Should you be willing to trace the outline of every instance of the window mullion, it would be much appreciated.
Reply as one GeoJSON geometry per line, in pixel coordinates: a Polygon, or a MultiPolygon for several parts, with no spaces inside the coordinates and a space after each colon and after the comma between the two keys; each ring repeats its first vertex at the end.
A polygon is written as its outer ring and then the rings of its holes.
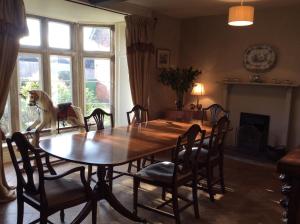
{"type": "Polygon", "coordinates": [[[48,20],[47,18],[43,18],[42,21],[42,31],[41,29],[42,35],[42,47],[44,50],[42,54],[42,72],[43,70],[42,77],[42,81],[43,85],[42,89],[51,96],[51,85],[50,66],[50,57],[48,43],[48,20]]]}
{"type": "Polygon", "coordinates": [[[83,113],[84,113],[85,107],[84,99],[85,97],[85,87],[84,76],[84,72],[83,57],[84,59],[83,52],[83,26],[82,26],[78,24],[77,27],[77,36],[76,34],[77,40],[77,60],[78,64],[77,68],[78,74],[78,86],[79,98],[78,96],[79,101],[79,105],[81,108],[83,113]]]}

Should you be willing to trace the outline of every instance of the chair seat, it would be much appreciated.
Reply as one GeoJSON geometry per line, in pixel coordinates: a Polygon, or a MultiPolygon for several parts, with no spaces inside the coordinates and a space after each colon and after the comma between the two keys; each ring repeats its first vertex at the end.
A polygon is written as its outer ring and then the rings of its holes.
{"type": "Polygon", "coordinates": [[[165,161],[163,162],[156,163],[148,166],[136,173],[135,176],[136,176],[142,179],[150,181],[157,181],[162,183],[171,184],[173,179],[174,169],[175,166],[174,163],[165,161]]]}
{"type": "MultiPolygon", "coordinates": [[[[204,148],[201,148],[200,153],[200,162],[205,162],[207,159],[208,154],[208,150],[204,148]]],[[[185,150],[182,150],[178,155],[178,159],[182,160],[185,152],[185,150]]],[[[198,148],[197,147],[193,147],[192,150],[192,156],[194,156],[197,151],[198,148]]]]}
{"type": "MultiPolygon", "coordinates": [[[[87,200],[87,195],[84,187],[81,183],[81,182],[75,180],[64,178],[59,178],[61,179],[53,180],[45,180],[45,190],[49,208],[52,209],[50,208],[64,207],[65,205],[69,205],[74,203],[74,205],[87,200]]],[[[40,198],[39,194],[33,195],[25,192],[26,195],[34,199],[39,202],[40,202],[40,198]]]]}

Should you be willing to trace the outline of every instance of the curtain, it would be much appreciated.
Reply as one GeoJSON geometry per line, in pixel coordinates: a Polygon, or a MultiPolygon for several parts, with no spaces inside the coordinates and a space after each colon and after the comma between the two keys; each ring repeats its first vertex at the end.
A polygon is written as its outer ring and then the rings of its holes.
{"type": "Polygon", "coordinates": [[[153,18],[147,18],[139,16],[134,15],[130,15],[125,17],[126,25],[126,35],[127,57],[129,73],[129,77],[132,99],[134,105],[138,104],[146,108],[150,107],[148,104],[149,90],[149,80],[150,72],[152,68],[152,60],[154,51],[153,40],[153,36],[154,32],[155,22],[153,18]]]}
{"type": "MultiPolygon", "coordinates": [[[[16,61],[18,53],[19,47],[19,39],[28,33],[26,22],[26,18],[24,5],[23,0],[1,0],[0,5],[0,119],[2,118],[4,111],[6,102],[8,95],[11,77],[16,61]]],[[[2,144],[0,144],[0,202],[4,202],[9,201],[15,198],[15,193],[9,187],[6,180],[4,170],[3,159],[2,144]]],[[[0,131],[0,139],[4,138],[2,131],[0,131]]]]}

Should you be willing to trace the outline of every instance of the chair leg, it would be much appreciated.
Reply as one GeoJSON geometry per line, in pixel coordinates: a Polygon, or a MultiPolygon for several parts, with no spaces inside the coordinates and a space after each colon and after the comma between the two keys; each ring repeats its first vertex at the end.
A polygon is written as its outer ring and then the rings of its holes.
{"type": "Polygon", "coordinates": [[[64,222],[65,216],[64,210],[61,210],[60,213],[60,218],[61,222],[65,223],[64,222]]]}
{"type": "Polygon", "coordinates": [[[223,194],[225,194],[226,190],[225,188],[224,177],[224,176],[223,161],[221,160],[219,164],[219,169],[220,179],[221,189],[223,194]]]}
{"type": "Polygon", "coordinates": [[[24,208],[24,202],[21,197],[18,197],[17,200],[17,211],[18,209],[17,213],[18,211],[17,220],[17,224],[23,224],[24,208]]]}
{"type": "Polygon", "coordinates": [[[198,200],[198,196],[197,192],[198,194],[197,183],[197,175],[194,175],[193,180],[192,187],[193,201],[194,205],[192,206],[194,206],[194,210],[195,218],[198,219],[199,217],[199,213],[198,200]]]}
{"type": "Polygon", "coordinates": [[[40,215],[40,224],[47,224],[48,220],[47,219],[47,214],[45,212],[41,212],[40,215]]]}
{"type": "Polygon", "coordinates": [[[166,200],[166,188],[164,187],[162,187],[162,197],[161,195],[162,199],[162,200],[166,200]]]}
{"type": "Polygon", "coordinates": [[[214,202],[214,196],[212,186],[212,167],[209,165],[208,165],[206,170],[207,172],[207,185],[208,191],[210,198],[211,201],[214,202]]]}
{"type": "Polygon", "coordinates": [[[48,155],[46,155],[45,159],[46,165],[51,175],[56,175],[57,174],[53,167],[52,166],[50,160],[50,156],[48,155]]]}
{"type": "Polygon", "coordinates": [[[129,162],[128,167],[128,171],[127,169],[128,173],[131,173],[132,166],[132,162],[129,162]]]}
{"type": "Polygon", "coordinates": [[[178,207],[178,197],[177,188],[176,186],[173,188],[172,197],[173,210],[176,223],[176,224],[180,224],[180,217],[178,207]]]}
{"type": "Polygon", "coordinates": [[[145,158],[143,158],[142,164],[142,168],[145,168],[146,166],[147,159],[145,158]]]}
{"type": "Polygon", "coordinates": [[[97,222],[97,201],[95,201],[94,203],[93,201],[92,215],[92,224],[96,224],[97,222]]]}
{"type": "Polygon", "coordinates": [[[88,172],[87,177],[87,181],[90,185],[92,173],[92,166],[90,165],[88,165],[88,172]]]}
{"type": "Polygon", "coordinates": [[[134,176],[133,191],[133,212],[137,217],[138,210],[137,212],[138,196],[138,190],[140,183],[139,179],[135,177],[134,176]]]}

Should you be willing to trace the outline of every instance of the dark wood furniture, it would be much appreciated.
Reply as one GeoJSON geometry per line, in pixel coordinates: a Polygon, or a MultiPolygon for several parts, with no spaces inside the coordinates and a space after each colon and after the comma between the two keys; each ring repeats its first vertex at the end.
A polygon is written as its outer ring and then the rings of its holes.
{"type": "MultiPolygon", "coordinates": [[[[148,109],[145,108],[140,105],[136,104],[132,109],[132,110],[127,112],[127,117],[128,125],[136,125],[143,122],[147,122],[149,118],[149,114],[148,109]]],[[[140,166],[141,160],[136,161],[137,165],[136,166],[133,162],[129,162],[127,172],[130,173],[131,173],[132,167],[134,167],[136,168],[140,166]]],[[[154,158],[153,156],[150,158],[143,158],[143,165],[141,166],[145,166],[146,162],[149,161],[152,163],[154,162],[154,158]]]]}
{"type": "Polygon", "coordinates": [[[146,109],[140,105],[136,104],[132,109],[132,110],[127,112],[127,117],[128,125],[134,124],[137,123],[147,122],[149,118],[149,114],[148,109],[146,109]]]}
{"type": "Polygon", "coordinates": [[[85,128],[86,132],[88,132],[90,128],[91,125],[94,125],[92,124],[90,124],[89,121],[92,117],[96,123],[97,130],[101,130],[104,129],[105,117],[109,117],[110,121],[110,127],[114,127],[114,122],[113,115],[110,113],[108,113],[103,110],[99,108],[97,108],[88,116],[84,117],[85,128]]]}
{"type": "Polygon", "coordinates": [[[229,120],[229,111],[224,109],[221,105],[217,104],[213,104],[205,108],[202,108],[202,124],[207,123],[207,125],[211,125],[212,126],[217,123],[220,118],[226,115],[229,120]]]}
{"type": "MultiPolygon", "coordinates": [[[[110,127],[113,128],[114,126],[114,122],[113,115],[110,113],[108,113],[103,110],[99,108],[97,108],[88,116],[84,117],[85,129],[87,133],[90,129],[90,126],[94,124],[92,123],[93,124],[89,123],[89,121],[92,117],[93,118],[95,123],[96,123],[97,130],[101,130],[104,129],[105,125],[104,126],[105,121],[105,117],[108,117],[110,121],[110,127]]],[[[109,170],[108,168],[107,173],[107,180],[112,189],[113,170],[109,170]]],[[[93,173],[92,171],[92,167],[90,164],[88,167],[88,183],[89,181],[89,184],[92,179],[92,175],[96,174],[96,172],[93,173]]]]}
{"type": "Polygon", "coordinates": [[[182,121],[189,121],[198,119],[201,120],[202,118],[202,111],[188,110],[184,110],[180,111],[176,110],[168,110],[164,112],[164,117],[169,120],[182,121]]]}
{"type": "Polygon", "coordinates": [[[277,169],[280,174],[280,178],[283,183],[281,192],[285,197],[281,200],[280,204],[285,210],[283,214],[282,221],[287,224],[296,224],[300,223],[300,148],[294,150],[289,153],[278,162],[277,169]]]}
{"type": "MultiPolygon", "coordinates": [[[[60,216],[62,223],[64,220],[64,209],[66,209],[92,200],[92,190],[85,180],[84,167],[78,167],[61,174],[48,176],[44,174],[43,166],[41,160],[40,151],[35,149],[27,140],[23,134],[16,132],[11,137],[6,139],[9,151],[17,177],[17,199],[18,211],[17,224],[23,224],[24,204],[25,202],[40,212],[40,218],[32,223],[38,222],[45,224],[48,222],[47,217],[59,211],[61,212],[60,216]],[[80,172],[81,181],[77,181],[73,179],[68,179],[65,177],[76,172],[80,172]],[[15,143],[22,159],[22,164],[18,163],[12,143],[15,143]],[[37,167],[37,171],[38,181],[35,180],[34,175],[35,170],[31,164],[32,158],[32,153],[34,156],[34,161],[37,167]],[[26,178],[24,178],[21,170],[21,166],[24,170],[26,178]]],[[[92,201],[93,223],[96,223],[96,202],[92,201]]],[[[75,221],[74,221],[74,223],[80,223],[75,221]]]]}
{"type": "MultiPolygon", "coordinates": [[[[146,156],[148,156],[174,148],[177,140],[178,136],[182,134],[194,123],[201,123],[197,121],[191,123],[175,122],[164,120],[154,120],[137,125],[133,125],[125,127],[116,127],[112,129],[104,129],[96,132],[92,131],[85,133],[57,135],[50,139],[41,140],[40,145],[43,150],[53,156],[77,163],[97,166],[97,173],[98,179],[93,191],[95,200],[107,200],[111,206],[124,216],[134,221],[144,221],[129,211],[121,204],[110,190],[105,180],[106,167],[112,167],[125,164],[129,162],[138,160],[146,156]]],[[[92,208],[91,203],[85,206],[77,220],[83,220],[92,208]]],[[[209,134],[212,128],[201,126],[209,134]]]]}
{"type": "Polygon", "coordinates": [[[201,158],[199,162],[198,174],[199,178],[200,189],[204,189],[208,191],[211,201],[214,201],[214,192],[213,188],[216,184],[220,184],[221,186],[222,193],[225,193],[224,174],[223,168],[224,154],[223,149],[225,138],[229,128],[230,121],[228,120],[227,116],[223,116],[213,127],[211,133],[208,143],[208,147],[202,148],[200,152],[201,158]],[[219,173],[219,177],[217,178],[214,177],[214,169],[218,166],[219,173]],[[204,179],[206,183],[206,187],[201,186],[204,179]]]}
{"type": "Polygon", "coordinates": [[[177,224],[180,224],[180,217],[179,213],[192,205],[194,206],[195,217],[199,219],[197,188],[197,171],[198,157],[202,144],[206,132],[201,130],[200,126],[195,124],[190,127],[187,132],[179,136],[177,142],[172,158],[172,162],[160,162],[152,164],[141,170],[134,175],[134,213],[137,214],[137,208],[140,207],[170,217],[174,218],[177,224]],[[138,189],[141,182],[168,189],[172,195],[172,199],[166,201],[155,208],[142,204],[138,203],[138,189]],[[192,182],[193,201],[186,198],[179,197],[178,188],[185,185],[190,182],[192,182]],[[159,209],[172,202],[173,214],[167,212],[159,209]],[[178,202],[178,198],[181,198],[188,203],[179,209],[178,202]],[[196,151],[192,149],[198,136],[199,143],[196,151]],[[182,151],[183,152],[182,156],[178,157],[182,151]]]}

